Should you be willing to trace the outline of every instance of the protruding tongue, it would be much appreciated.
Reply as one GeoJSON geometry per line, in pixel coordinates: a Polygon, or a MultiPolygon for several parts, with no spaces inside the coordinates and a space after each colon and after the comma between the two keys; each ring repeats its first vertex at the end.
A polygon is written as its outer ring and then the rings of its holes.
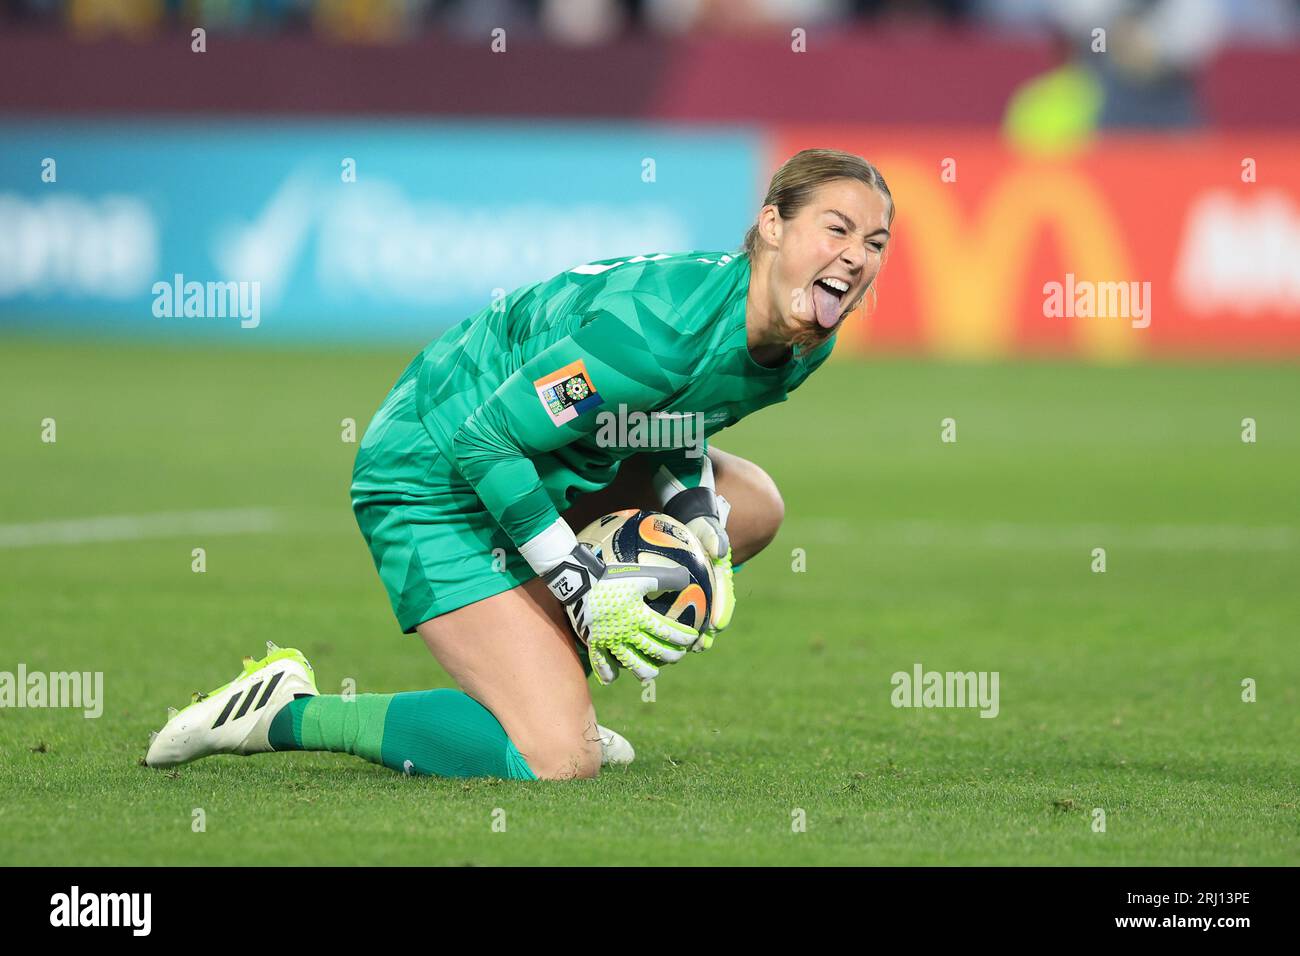
{"type": "Polygon", "coordinates": [[[826,329],[831,329],[836,325],[839,319],[840,305],[840,297],[833,294],[819,283],[814,282],[813,289],[814,310],[818,324],[826,329]]]}

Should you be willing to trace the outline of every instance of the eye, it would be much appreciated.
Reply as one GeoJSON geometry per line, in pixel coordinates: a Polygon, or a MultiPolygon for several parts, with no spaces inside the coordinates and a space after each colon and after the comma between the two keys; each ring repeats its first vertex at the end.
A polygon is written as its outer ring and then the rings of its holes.
{"type": "Polygon", "coordinates": [[[829,227],[832,232],[838,235],[848,235],[844,227],[837,225],[833,225],[829,227]]]}
{"type": "Polygon", "coordinates": [[[868,244],[874,252],[879,253],[883,252],[883,243],[873,242],[868,244]]]}

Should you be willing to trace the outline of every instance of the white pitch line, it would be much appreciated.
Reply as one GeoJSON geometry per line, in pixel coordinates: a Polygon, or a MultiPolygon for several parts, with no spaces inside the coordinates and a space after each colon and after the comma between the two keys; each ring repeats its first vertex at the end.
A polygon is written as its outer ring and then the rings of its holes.
{"type": "Polygon", "coordinates": [[[273,525],[273,511],[268,508],[240,508],[130,515],[115,515],[0,525],[0,549],[168,538],[191,534],[218,535],[270,532],[273,525]]]}
{"type": "Polygon", "coordinates": [[[859,543],[865,539],[890,541],[906,546],[929,547],[970,547],[1035,550],[1053,550],[1063,548],[1121,546],[1154,550],[1186,551],[1288,551],[1300,547],[1300,529],[1283,526],[1254,526],[1230,524],[1174,525],[1135,525],[995,523],[968,524],[918,520],[877,522],[857,520],[843,523],[826,518],[787,522],[789,535],[806,534],[818,540],[840,543],[859,543]]]}

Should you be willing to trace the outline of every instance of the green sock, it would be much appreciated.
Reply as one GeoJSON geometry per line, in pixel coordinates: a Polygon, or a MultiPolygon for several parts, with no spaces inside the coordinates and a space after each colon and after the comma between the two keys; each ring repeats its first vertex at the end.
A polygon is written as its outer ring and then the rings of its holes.
{"type": "Polygon", "coordinates": [[[452,688],[393,694],[362,694],[347,698],[335,695],[300,697],[283,706],[273,719],[268,738],[273,750],[294,750],[346,752],[404,773],[451,777],[491,777],[532,780],[538,779],[492,713],[468,695],[452,688]]]}

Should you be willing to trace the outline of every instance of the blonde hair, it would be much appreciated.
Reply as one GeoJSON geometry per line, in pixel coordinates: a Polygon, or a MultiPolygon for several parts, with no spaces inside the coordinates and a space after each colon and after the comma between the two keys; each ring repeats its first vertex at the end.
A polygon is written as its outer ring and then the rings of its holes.
{"type": "MultiPolygon", "coordinates": [[[[791,157],[773,174],[762,205],[775,205],[782,219],[791,219],[811,200],[813,194],[822,184],[839,179],[854,179],[873,189],[878,190],[888,201],[888,224],[892,224],[895,211],[892,195],[879,170],[860,156],[836,149],[815,148],[802,150],[791,157]]],[[[746,233],[743,250],[752,260],[759,247],[760,241],[757,222],[746,233]]]]}

